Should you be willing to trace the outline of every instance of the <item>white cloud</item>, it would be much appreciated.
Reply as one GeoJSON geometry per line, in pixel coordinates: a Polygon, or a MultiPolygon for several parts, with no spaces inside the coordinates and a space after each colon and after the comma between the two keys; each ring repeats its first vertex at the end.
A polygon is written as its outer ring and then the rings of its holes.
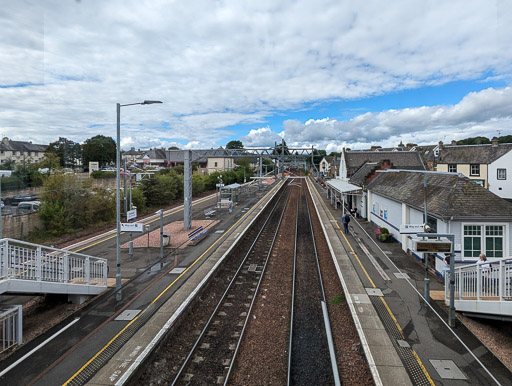
{"type": "MultiPolygon", "coordinates": [[[[168,142],[200,139],[201,143],[220,144],[233,135],[230,125],[266,122],[265,118],[277,112],[312,102],[372,96],[412,87],[485,77],[511,78],[512,56],[507,38],[512,36],[511,5],[506,1],[490,2],[486,0],[424,1],[397,0],[392,5],[376,0],[361,2],[344,2],[332,0],[302,1],[283,0],[250,2],[187,0],[142,2],[133,0],[25,1],[5,2],[0,13],[0,21],[5,27],[0,41],[0,132],[14,139],[29,139],[43,143],[65,136],[78,142],[97,134],[115,136],[115,102],[128,103],[151,99],[164,100],[162,106],[132,106],[122,110],[123,135],[131,136],[134,145],[161,139],[168,142]],[[152,137],[136,135],[135,130],[140,123],[152,137]]],[[[401,111],[398,118],[388,111],[384,117],[360,117],[366,124],[354,122],[342,127],[353,140],[359,138],[351,126],[362,128],[361,139],[367,138],[376,121],[383,125],[380,133],[392,134],[387,127],[398,127],[406,112],[401,111]]],[[[297,132],[300,142],[312,139],[315,135],[299,133],[300,123],[287,122],[287,132],[297,132]]],[[[461,105],[461,112],[452,111],[454,123],[459,121],[458,115],[471,116],[461,105]]],[[[341,129],[331,120],[327,137],[341,129]]],[[[310,130],[322,123],[313,122],[310,130]]],[[[450,120],[439,111],[446,123],[450,120]]],[[[413,116],[422,116],[415,110],[413,116]]]]}
{"type": "Polygon", "coordinates": [[[262,128],[250,130],[249,134],[240,138],[245,147],[271,147],[275,145],[275,142],[281,142],[282,136],[274,132],[268,126],[262,128]]]}

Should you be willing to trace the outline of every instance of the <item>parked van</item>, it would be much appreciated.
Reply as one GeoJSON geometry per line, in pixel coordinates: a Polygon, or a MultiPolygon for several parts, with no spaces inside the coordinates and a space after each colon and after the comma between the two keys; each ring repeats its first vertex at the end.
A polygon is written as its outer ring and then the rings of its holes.
{"type": "Polygon", "coordinates": [[[40,201],[26,201],[24,202],[20,202],[17,209],[18,212],[32,212],[37,211],[39,210],[41,205],[40,201]]]}

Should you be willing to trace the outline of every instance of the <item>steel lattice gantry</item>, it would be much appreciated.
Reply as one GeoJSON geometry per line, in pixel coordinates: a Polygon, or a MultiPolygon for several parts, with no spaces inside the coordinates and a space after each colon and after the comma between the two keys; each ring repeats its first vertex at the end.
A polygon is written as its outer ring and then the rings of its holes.
{"type": "Polygon", "coordinates": [[[286,167],[302,167],[306,168],[306,161],[307,157],[311,157],[311,162],[313,165],[314,147],[308,148],[292,148],[286,147],[283,143],[271,148],[267,148],[217,149],[205,149],[183,150],[184,174],[184,229],[187,230],[191,228],[192,208],[192,162],[195,162],[206,157],[215,158],[233,158],[237,159],[246,158],[259,158],[259,171],[258,176],[262,177],[262,158],[268,158],[273,159],[276,165],[276,169],[282,176],[286,167]]]}

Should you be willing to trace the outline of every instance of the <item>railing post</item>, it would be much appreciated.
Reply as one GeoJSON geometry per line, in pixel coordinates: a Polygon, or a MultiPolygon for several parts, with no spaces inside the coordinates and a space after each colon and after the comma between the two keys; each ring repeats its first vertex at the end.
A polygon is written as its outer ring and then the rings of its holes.
{"type": "Polygon", "coordinates": [[[8,242],[7,240],[3,240],[1,245],[2,251],[0,258],[1,258],[0,267],[0,277],[4,277],[7,278],[8,274],[8,251],[7,253],[8,247],[8,242]]]}
{"type": "Polygon", "coordinates": [[[69,281],[69,257],[68,252],[65,252],[64,256],[63,265],[63,281],[64,283],[68,283],[69,281]]]}
{"type": "Polygon", "coordinates": [[[89,257],[86,257],[85,260],[85,282],[88,284],[90,284],[90,261],[89,257]]]}
{"type": "Polygon", "coordinates": [[[499,262],[499,271],[497,276],[498,276],[498,286],[499,297],[500,301],[503,301],[503,298],[505,294],[505,281],[506,277],[505,272],[505,263],[502,258],[499,262]]]}
{"type": "Polygon", "coordinates": [[[18,345],[21,345],[23,342],[23,319],[22,314],[23,314],[21,305],[14,306],[17,308],[17,317],[16,336],[18,345]]]}
{"type": "Polygon", "coordinates": [[[104,281],[104,285],[107,286],[108,272],[108,263],[106,260],[103,265],[103,271],[104,281]]]}
{"type": "Polygon", "coordinates": [[[482,283],[481,266],[479,265],[476,266],[477,282],[477,289],[476,287],[477,295],[477,300],[481,300],[482,290],[482,283]]]}
{"type": "Polygon", "coordinates": [[[42,250],[41,246],[38,246],[36,250],[36,280],[41,281],[42,267],[42,250]]]}
{"type": "Polygon", "coordinates": [[[463,299],[464,293],[464,289],[466,286],[466,278],[461,268],[455,270],[455,276],[459,278],[458,283],[458,293],[459,301],[463,299]]]}

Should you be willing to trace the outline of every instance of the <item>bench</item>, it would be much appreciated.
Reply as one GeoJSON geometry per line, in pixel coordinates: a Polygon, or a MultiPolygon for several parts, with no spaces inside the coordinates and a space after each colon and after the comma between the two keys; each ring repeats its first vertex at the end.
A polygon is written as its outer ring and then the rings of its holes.
{"type": "Polygon", "coordinates": [[[208,231],[204,230],[202,226],[200,226],[193,231],[188,234],[188,237],[190,241],[190,245],[195,245],[199,243],[200,241],[206,237],[208,231]]]}
{"type": "Polygon", "coordinates": [[[216,215],[216,210],[212,208],[208,209],[207,208],[204,212],[205,217],[208,218],[212,217],[216,215]]]}

